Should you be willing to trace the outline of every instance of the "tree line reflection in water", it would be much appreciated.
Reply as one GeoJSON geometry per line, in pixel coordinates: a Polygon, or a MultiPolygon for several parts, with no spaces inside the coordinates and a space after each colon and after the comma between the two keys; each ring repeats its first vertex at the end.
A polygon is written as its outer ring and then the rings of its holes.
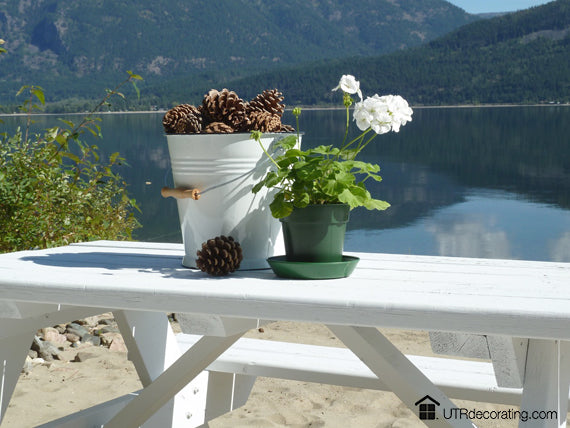
{"type": "MultiPolygon", "coordinates": [[[[364,151],[365,160],[380,164],[384,181],[369,184],[373,196],[389,201],[392,206],[383,212],[362,209],[352,210],[345,250],[455,256],[570,261],[570,110],[568,106],[525,107],[416,108],[411,122],[398,132],[379,136],[364,151]]],[[[138,215],[144,227],[136,232],[135,239],[151,241],[181,242],[176,201],[160,197],[160,187],[172,184],[166,140],[161,125],[162,113],[104,114],[102,125],[103,140],[93,141],[107,154],[119,151],[130,164],[120,172],[130,185],[130,191],[143,212],[138,215]]],[[[300,121],[304,147],[326,144],[339,144],[343,136],[346,117],[343,110],[303,110],[300,121]]],[[[53,126],[53,116],[41,116],[35,126],[53,126]]],[[[4,117],[5,128],[23,122],[22,118],[4,117]]],[[[294,124],[293,116],[286,111],[283,122],[294,124]]]]}

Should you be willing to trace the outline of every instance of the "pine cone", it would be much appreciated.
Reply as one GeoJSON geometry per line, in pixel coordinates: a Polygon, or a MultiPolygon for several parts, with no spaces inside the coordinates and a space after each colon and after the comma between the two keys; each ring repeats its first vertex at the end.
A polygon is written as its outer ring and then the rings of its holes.
{"type": "Polygon", "coordinates": [[[202,244],[202,249],[197,252],[196,266],[202,271],[214,276],[221,276],[226,275],[238,269],[243,258],[242,249],[239,243],[230,236],[228,237],[222,235],[208,240],[202,244]]]}
{"type": "Polygon", "coordinates": [[[216,134],[232,133],[234,132],[234,128],[233,127],[222,122],[213,122],[209,124],[204,128],[203,129],[203,133],[216,134]]]}
{"type": "Polygon", "coordinates": [[[187,104],[181,104],[167,111],[162,120],[164,129],[167,134],[178,134],[199,133],[202,128],[202,118],[200,110],[194,106],[187,104]]]}
{"type": "Polygon", "coordinates": [[[265,111],[254,111],[250,113],[248,122],[249,128],[248,130],[257,130],[263,132],[281,132],[282,125],[281,122],[281,118],[278,116],[265,111]]]}
{"type": "Polygon", "coordinates": [[[204,115],[209,122],[222,122],[232,127],[236,130],[241,128],[241,124],[244,120],[246,116],[246,104],[235,92],[224,89],[220,91],[213,89],[208,92],[204,97],[202,104],[204,115]]]}
{"type": "Polygon", "coordinates": [[[282,93],[275,89],[272,90],[266,90],[261,94],[257,95],[254,99],[249,102],[248,107],[250,111],[264,111],[281,117],[284,111],[285,107],[282,103],[283,99],[282,93]]]}
{"type": "Polygon", "coordinates": [[[290,125],[284,124],[282,124],[281,127],[281,132],[294,132],[296,131],[294,127],[290,125]]]}

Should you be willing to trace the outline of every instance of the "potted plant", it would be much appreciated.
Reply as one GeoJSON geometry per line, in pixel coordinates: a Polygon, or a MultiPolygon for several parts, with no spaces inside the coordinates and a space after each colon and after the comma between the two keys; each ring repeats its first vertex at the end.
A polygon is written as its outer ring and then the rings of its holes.
{"type": "MultiPolygon", "coordinates": [[[[306,277],[329,277],[348,276],[358,260],[342,254],[345,232],[350,210],[361,206],[368,209],[384,210],[391,206],[387,202],[372,197],[366,186],[366,180],[381,181],[380,167],[356,158],[377,135],[393,131],[398,132],[401,127],[411,120],[412,110],[400,95],[371,96],[363,100],[359,82],[352,75],[343,75],[334,91],[341,89],[343,93],[343,103],[346,110],[346,128],[340,145],[323,145],[305,150],[300,148],[299,120],[300,108],[292,110],[297,120],[297,133],[275,143],[281,151],[276,156],[264,151],[274,167],[253,187],[254,194],[268,188],[276,191],[269,206],[273,216],[282,222],[286,253],[285,257],[271,258],[268,263],[283,276],[306,277]],[[354,104],[353,119],[360,131],[356,137],[349,139],[350,109],[354,104]],[[352,97],[356,93],[360,100],[355,102],[352,97]]],[[[262,146],[262,132],[253,131],[250,136],[262,146]]]]}
{"type": "Polygon", "coordinates": [[[206,241],[220,235],[230,236],[240,243],[244,255],[239,270],[269,268],[266,259],[282,249],[281,225],[271,214],[268,207],[270,196],[268,192],[251,193],[251,188],[267,171],[271,163],[265,155],[263,150],[249,138],[250,131],[257,130],[264,132],[262,143],[268,147],[294,129],[282,123],[281,119],[284,107],[282,94],[276,89],[264,91],[249,101],[242,100],[234,91],[211,89],[204,97],[200,105],[181,104],[167,111],[162,120],[170,156],[174,188],[162,188],[162,194],[166,197],[171,196],[176,197],[185,253],[182,263],[185,267],[198,268],[197,253],[206,241]]]}

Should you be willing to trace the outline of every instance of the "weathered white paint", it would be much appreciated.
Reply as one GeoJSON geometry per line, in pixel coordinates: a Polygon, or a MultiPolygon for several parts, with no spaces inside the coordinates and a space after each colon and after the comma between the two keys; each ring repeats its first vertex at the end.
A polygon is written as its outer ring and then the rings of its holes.
{"type": "Polygon", "coordinates": [[[429,333],[432,350],[438,354],[464,357],[469,358],[490,359],[493,364],[499,386],[518,388],[523,386],[528,339],[515,338],[504,336],[454,333],[437,331],[429,333]]]}
{"type": "Polygon", "coordinates": [[[227,317],[217,315],[205,314],[197,314],[177,313],[176,318],[179,323],[181,330],[185,333],[215,336],[228,336],[258,327],[270,321],[265,321],[261,322],[256,319],[250,319],[227,317]]]}

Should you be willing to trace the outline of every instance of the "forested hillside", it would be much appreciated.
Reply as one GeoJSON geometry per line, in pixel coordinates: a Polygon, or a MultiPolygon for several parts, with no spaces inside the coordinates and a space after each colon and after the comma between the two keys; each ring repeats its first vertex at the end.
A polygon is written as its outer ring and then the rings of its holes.
{"type": "MultiPolygon", "coordinates": [[[[183,77],[197,86],[208,87],[218,82],[311,61],[383,54],[429,41],[477,18],[442,0],[362,0],[356,3],[342,0],[293,0],[283,1],[261,0],[220,0],[213,2],[194,0],[103,0],[77,1],[48,0],[0,0],[0,38],[5,40],[8,53],[0,59],[0,105],[13,104],[14,95],[22,84],[43,85],[49,100],[93,98],[99,96],[103,88],[111,86],[130,70],[146,78],[140,87],[155,85],[176,77],[183,77]]],[[[158,97],[173,100],[177,94],[162,94],[158,97]]]]}
{"type": "Polygon", "coordinates": [[[359,78],[364,92],[393,93],[401,94],[413,104],[438,105],[446,104],[511,103],[529,103],[570,102],[570,0],[559,0],[545,5],[487,20],[482,20],[465,26],[426,45],[387,55],[365,58],[356,58],[330,61],[325,64],[316,63],[309,66],[284,70],[229,83],[239,93],[250,94],[262,87],[277,87],[283,91],[289,104],[321,104],[333,102],[333,94],[330,90],[337,82],[340,74],[353,74],[359,78]]]}

